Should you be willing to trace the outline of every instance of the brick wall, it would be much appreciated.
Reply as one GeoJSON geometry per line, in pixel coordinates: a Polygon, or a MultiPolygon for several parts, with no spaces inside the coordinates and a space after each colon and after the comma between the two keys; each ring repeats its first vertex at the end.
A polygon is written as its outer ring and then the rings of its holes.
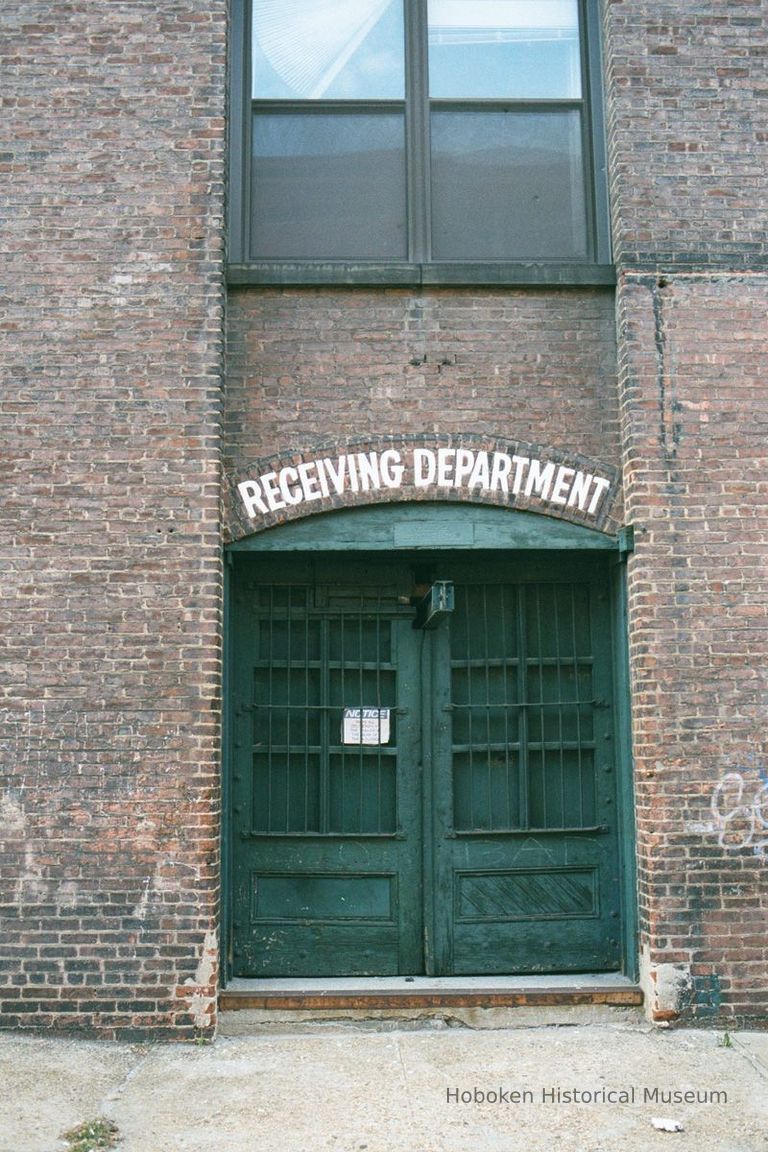
{"type": "Polygon", "coordinates": [[[682,4],[674,0],[605,0],[605,64],[614,245],[617,261],[623,265],[670,265],[731,269],[766,266],[768,239],[764,225],[764,208],[768,191],[768,131],[765,120],[765,72],[768,49],[768,24],[763,0],[699,0],[694,4],[682,4]]]}
{"type": "Polygon", "coordinates": [[[360,437],[461,433],[502,436],[590,456],[614,466],[619,460],[614,303],[612,289],[552,290],[437,290],[418,294],[399,289],[378,292],[322,289],[242,290],[230,293],[228,316],[228,369],[225,426],[226,464],[234,472],[259,457],[360,437]]]}
{"type": "Polygon", "coordinates": [[[189,1035],[211,1026],[215,970],[219,702],[218,409],[221,370],[225,27],[225,0],[156,5],[122,0],[18,1],[4,8],[0,46],[4,144],[0,150],[6,285],[0,300],[0,356],[5,382],[0,411],[4,494],[0,548],[3,564],[0,821],[0,1012],[4,1026],[89,1029],[104,1034],[189,1035]]]}
{"type": "Polygon", "coordinates": [[[768,683],[768,516],[766,512],[768,453],[768,403],[764,383],[768,360],[764,332],[768,287],[762,280],[726,276],[710,280],[628,278],[621,297],[623,333],[623,422],[627,448],[625,480],[627,519],[636,525],[637,551],[629,565],[629,601],[642,923],[648,965],[679,968],[679,1004],[659,1000],[658,1012],[682,1010],[702,1018],[764,1017],[768,1012],[766,916],[768,912],[768,751],[764,722],[768,683]]]}
{"type": "Polygon", "coordinates": [[[610,1],[605,4],[609,134],[615,237],[619,267],[619,346],[626,515],[636,527],[637,548],[628,568],[643,968],[652,1015],[703,1021],[764,1020],[768,1014],[768,946],[765,939],[768,751],[764,733],[768,631],[768,516],[766,509],[765,317],[768,293],[764,220],[766,204],[765,58],[768,35],[765,6],[754,2],[680,4],[610,1]]]}

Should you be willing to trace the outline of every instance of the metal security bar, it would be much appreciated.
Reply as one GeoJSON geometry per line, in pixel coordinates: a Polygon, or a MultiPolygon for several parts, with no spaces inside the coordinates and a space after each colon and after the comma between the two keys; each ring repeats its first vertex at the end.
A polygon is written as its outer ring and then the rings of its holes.
{"type": "Polygon", "coordinates": [[[251,834],[283,836],[393,836],[397,831],[397,673],[394,661],[392,626],[397,614],[378,592],[329,588],[264,586],[257,590],[256,647],[253,669],[251,834]]]}
{"type": "Polygon", "coordinates": [[[594,699],[589,586],[572,584],[496,585],[459,586],[451,639],[453,742],[454,830],[458,833],[483,833],[521,830],[542,831],[594,830],[596,823],[594,710],[601,703],[594,699]]]}

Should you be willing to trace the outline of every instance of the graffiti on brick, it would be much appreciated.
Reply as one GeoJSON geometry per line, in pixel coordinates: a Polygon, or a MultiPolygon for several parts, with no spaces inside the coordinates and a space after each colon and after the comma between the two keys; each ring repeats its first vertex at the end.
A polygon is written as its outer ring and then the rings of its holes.
{"type": "Polygon", "coordinates": [[[711,811],[720,847],[733,851],[751,848],[755,855],[764,860],[768,855],[768,778],[765,772],[761,772],[757,781],[746,779],[738,770],[725,774],[714,789],[711,802],[711,811]]]}

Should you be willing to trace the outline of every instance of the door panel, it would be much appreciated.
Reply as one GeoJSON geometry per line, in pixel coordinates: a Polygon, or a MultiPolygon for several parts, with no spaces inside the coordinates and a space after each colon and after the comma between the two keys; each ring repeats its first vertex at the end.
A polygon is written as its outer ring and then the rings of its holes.
{"type": "Polygon", "coordinates": [[[235,744],[235,972],[252,975],[383,975],[418,969],[421,947],[420,900],[403,898],[403,892],[418,893],[421,876],[417,762],[420,715],[414,696],[417,690],[410,612],[404,612],[392,593],[327,585],[253,585],[245,590],[238,639],[241,656],[235,744]],[[371,713],[365,723],[354,719],[355,709],[371,713]],[[346,710],[353,710],[353,720],[343,723],[346,710]]]}
{"type": "Polygon", "coordinates": [[[568,557],[539,564],[518,554],[514,562],[443,555],[434,561],[435,577],[455,582],[455,611],[431,631],[414,629],[414,568],[406,559],[331,566],[330,560],[260,563],[239,585],[234,680],[234,970],[237,975],[500,974],[614,969],[620,966],[619,878],[612,719],[611,628],[602,560],[568,557]]]}
{"type": "Polygon", "coordinates": [[[456,610],[435,651],[436,675],[443,677],[444,720],[436,719],[434,761],[439,793],[450,794],[452,803],[435,808],[436,883],[435,926],[439,971],[461,974],[595,970],[619,967],[619,881],[615,831],[612,731],[610,721],[610,621],[601,583],[588,579],[508,582],[502,571],[495,582],[456,584],[456,610]]]}

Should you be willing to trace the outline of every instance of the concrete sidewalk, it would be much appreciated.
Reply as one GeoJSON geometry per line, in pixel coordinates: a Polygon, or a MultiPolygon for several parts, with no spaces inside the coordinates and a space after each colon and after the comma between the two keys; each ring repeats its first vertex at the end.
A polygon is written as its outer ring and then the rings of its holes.
{"type": "Polygon", "coordinates": [[[125,1152],[487,1152],[760,1152],[768,1151],[768,1034],[659,1030],[629,1014],[623,1020],[567,1026],[509,1026],[506,1018],[488,1018],[477,1028],[442,1019],[363,1023],[317,1022],[288,1026],[278,1023],[250,1034],[226,1036],[204,1046],[140,1046],[0,1034],[0,1149],[4,1152],[64,1152],[63,1132],[100,1116],[112,1120],[120,1132],[117,1148],[125,1152]],[[680,1121],[683,1132],[656,1131],[653,1118],[680,1121]]]}

